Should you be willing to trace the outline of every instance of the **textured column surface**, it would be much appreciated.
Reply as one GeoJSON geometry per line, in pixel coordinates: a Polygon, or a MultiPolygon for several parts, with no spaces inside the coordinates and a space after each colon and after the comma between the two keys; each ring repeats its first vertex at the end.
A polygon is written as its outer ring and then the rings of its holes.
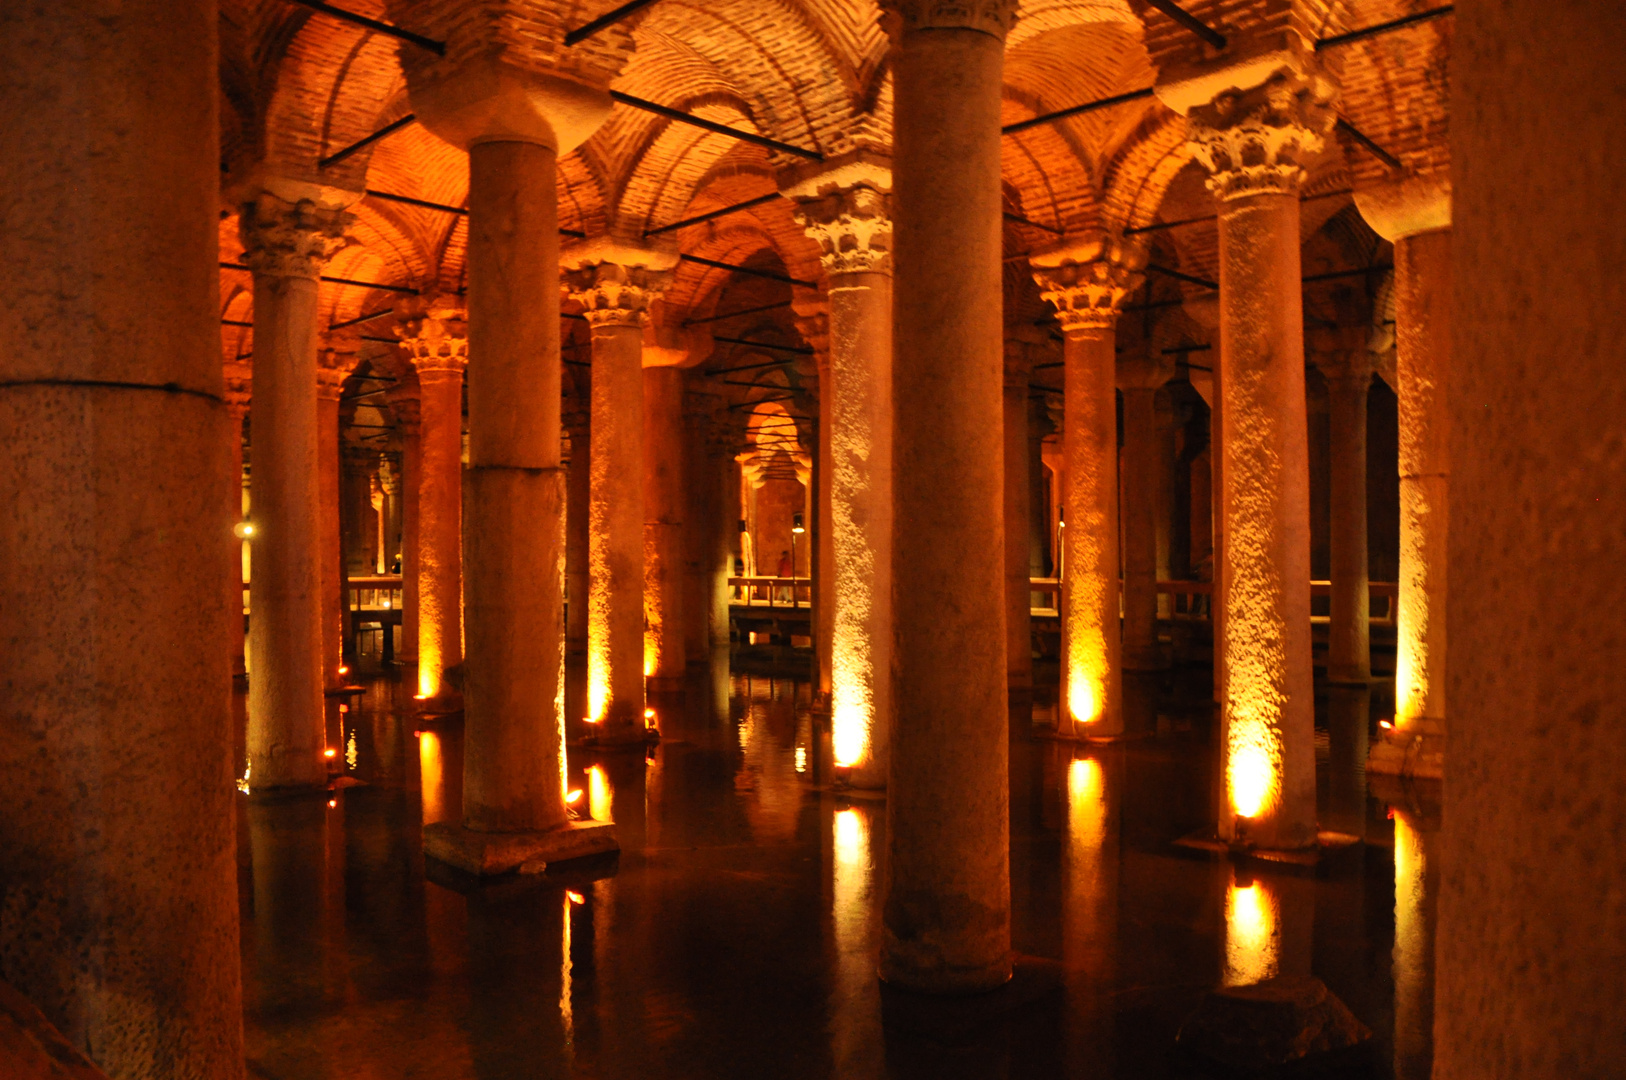
{"type": "Polygon", "coordinates": [[[948,993],[986,990],[1007,981],[1011,974],[1001,446],[1001,266],[1000,107],[1004,36],[1016,14],[1012,0],[980,4],[976,12],[918,0],[890,2],[896,87],[894,349],[894,400],[900,402],[894,434],[894,684],[896,706],[889,778],[880,976],[905,988],[948,993]]]}
{"type": "Polygon", "coordinates": [[[679,367],[653,366],[643,370],[644,457],[641,464],[644,482],[644,668],[650,689],[682,690],[687,660],[683,629],[684,566],[686,561],[684,536],[686,461],[682,412],[683,374],[679,367]]]}
{"type": "Polygon", "coordinates": [[[421,476],[421,415],[415,376],[408,371],[402,375],[402,381],[411,378],[411,384],[406,390],[392,389],[387,398],[401,430],[401,562],[402,588],[401,645],[396,654],[397,662],[403,664],[416,663],[419,628],[418,612],[419,518],[421,476]]]}
{"type": "Polygon", "coordinates": [[[1125,357],[1117,362],[1117,381],[1123,393],[1123,466],[1124,488],[1120,502],[1123,516],[1123,664],[1129,670],[1154,670],[1165,666],[1157,636],[1158,520],[1162,443],[1160,438],[1156,394],[1173,374],[1173,365],[1160,355],[1125,357]]]}
{"type": "MultiPolygon", "coordinates": [[[[1003,411],[1004,555],[1007,661],[1007,693],[1013,706],[1030,706],[1033,692],[1033,675],[1031,633],[1031,486],[1028,425],[1031,364],[1025,341],[1005,341],[1003,411]]],[[[1020,714],[1031,720],[1030,710],[1020,714]]]]}
{"type": "Polygon", "coordinates": [[[1395,335],[1399,435],[1400,545],[1394,728],[1373,748],[1371,766],[1376,772],[1440,778],[1443,774],[1446,709],[1447,541],[1449,521],[1451,332],[1452,283],[1450,186],[1445,180],[1410,177],[1358,193],[1357,204],[1372,227],[1394,243],[1395,335]]]}
{"type": "Polygon", "coordinates": [[[418,386],[418,458],[416,564],[418,694],[428,710],[454,709],[461,699],[446,681],[445,672],[463,662],[463,385],[469,353],[468,328],[461,311],[449,304],[414,304],[403,308],[400,328],[404,350],[416,370],[418,386]]]}
{"type": "Polygon", "coordinates": [[[1310,636],[1308,456],[1305,404],[1298,191],[1303,172],[1299,160],[1319,151],[1334,120],[1329,104],[1333,89],[1321,75],[1278,72],[1262,85],[1192,107],[1188,121],[1196,155],[1213,175],[1209,183],[1219,202],[1219,320],[1224,470],[1220,503],[1225,519],[1224,619],[1225,689],[1221,720],[1225,800],[1217,822],[1222,839],[1265,847],[1298,848],[1316,841],[1313,697],[1310,636]]]}
{"type": "Polygon", "coordinates": [[[593,363],[591,389],[590,447],[587,718],[597,725],[596,736],[604,742],[635,742],[644,739],[645,671],[644,617],[645,433],[642,340],[649,301],[668,284],[670,259],[628,252],[600,251],[571,252],[568,278],[573,299],[582,304],[592,332],[593,363]]]}
{"type": "MultiPolygon", "coordinates": [[[[1326,377],[1328,389],[1330,460],[1329,493],[1330,589],[1327,679],[1333,683],[1364,685],[1370,681],[1370,600],[1367,541],[1367,404],[1373,370],[1372,357],[1362,347],[1333,356],[1317,356],[1317,362],[1326,377]]],[[[1356,328],[1363,337],[1365,328],[1356,328]]]]}
{"type": "Polygon", "coordinates": [[[1135,270],[1143,257],[1140,250],[1095,233],[1077,237],[1029,258],[1043,297],[1055,306],[1064,334],[1064,364],[1062,582],[1062,683],[1057,733],[1071,736],[1110,737],[1123,734],[1121,649],[1115,327],[1119,304],[1139,281],[1135,270]]]}
{"type": "MultiPolygon", "coordinates": [[[[221,505],[228,461],[219,325],[216,5],[202,0],[131,0],[120,5],[8,4],[0,16],[0,219],[0,507],[0,975],[109,1076],[139,1080],[230,1080],[243,1076],[233,799],[226,541],[237,518],[221,505]]],[[[17,1064],[1,1051],[0,1075],[17,1064]]]]}
{"type": "Polygon", "coordinates": [[[1626,143],[1625,11],[1586,3],[1510,1],[1460,7],[1452,59],[1453,244],[1456,263],[1450,426],[1451,496],[1448,691],[1452,716],[1444,797],[1433,1075],[1437,1080],[1599,1078],[1619,1075],[1626,1051],[1626,759],[1621,723],[1620,666],[1626,651],[1626,581],[1619,569],[1626,543],[1626,448],[1619,419],[1626,411],[1619,343],[1626,338],[1626,285],[1620,267],[1620,170],[1616,148],[1626,143]]]}
{"type": "Polygon", "coordinates": [[[251,595],[249,718],[248,747],[252,786],[257,789],[325,783],[323,582],[316,325],[318,276],[330,253],[341,243],[346,214],[309,199],[292,205],[267,192],[241,210],[240,225],[245,261],[254,271],[255,406],[250,420],[254,468],[254,538],[251,595]]]}
{"type": "Polygon", "coordinates": [[[828,561],[820,557],[819,573],[829,584],[820,594],[829,603],[832,746],[836,765],[849,769],[848,780],[855,787],[878,788],[886,786],[893,718],[892,686],[893,369],[891,223],[888,193],[892,180],[889,162],[849,160],[837,173],[824,173],[798,185],[797,219],[819,246],[828,281],[828,361],[821,387],[820,463],[828,471],[819,478],[827,492],[828,517],[818,523],[828,540],[828,561]]]}

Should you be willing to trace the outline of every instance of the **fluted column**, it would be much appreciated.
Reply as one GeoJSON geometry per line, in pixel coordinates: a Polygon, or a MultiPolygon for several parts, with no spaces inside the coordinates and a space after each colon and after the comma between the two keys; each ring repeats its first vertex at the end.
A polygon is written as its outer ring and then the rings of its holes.
{"type": "Polygon", "coordinates": [[[1015,0],[953,5],[927,0],[886,0],[895,84],[894,229],[894,475],[894,641],[895,716],[888,790],[888,824],[880,976],[907,988],[946,993],[984,991],[1009,979],[1011,964],[1001,445],[1002,259],[1000,116],[1004,38],[1015,18],[1015,0]]]}
{"type": "Polygon", "coordinates": [[[416,377],[408,368],[386,397],[399,425],[402,446],[401,489],[401,562],[402,584],[401,644],[395,655],[399,664],[416,664],[419,635],[419,513],[422,470],[421,459],[421,414],[416,377]]]}
{"type": "Polygon", "coordinates": [[[644,544],[645,523],[643,333],[649,301],[667,286],[675,256],[605,243],[571,252],[566,262],[572,298],[582,305],[592,333],[592,367],[590,439],[588,646],[588,719],[596,725],[596,738],[609,743],[639,742],[645,737],[644,544]]]}
{"type": "MultiPolygon", "coordinates": [[[[0,939],[2,977],[109,1076],[241,1079],[243,1058],[231,754],[225,540],[235,519],[222,515],[228,459],[219,334],[219,83],[216,6],[211,0],[128,0],[116,5],[6,4],[0,17],[0,216],[0,606],[0,857],[4,879],[0,939]]],[[[10,1025],[0,1075],[89,1075],[66,1062],[37,1074],[18,1062],[10,1025]]]]}
{"type": "Polygon", "coordinates": [[[1162,444],[1159,429],[1156,395],[1174,374],[1170,358],[1148,352],[1117,360],[1117,383],[1123,394],[1123,466],[1124,489],[1120,503],[1123,516],[1123,662],[1125,669],[1148,671],[1166,666],[1157,638],[1158,516],[1162,444]]]}
{"type": "Polygon", "coordinates": [[[404,304],[399,314],[403,352],[416,370],[418,389],[417,563],[416,567],[418,694],[428,712],[452,711],[461,706],[461,696],[446,681],[446,671],[463,663],[463,467],[462,463],[464,374],[469,358],[469,331],[462,312],[450,301],[404,304]]]}
{"type": "Polygon", "coordinates": [[[1224,629],[1225,698],[1222,713],[1225,804],[1219,813],[1219,834],[1224,840],[1273,848],[1300,848],[1316,842],[1314,743],[1309,594],[1309,504],[1298,193],[1305,159],[1319,153],[1335,119],[1330,105],[1336,89],[1305,58],[1283,53],[1280,68],[1261,83],[1244,71],[1220,68],[1158,88],[1160,97],[1187,116],[1195,156],[1209,171],[1219,209],[1221,450],[1225,457],[1220,503],[1225,516],[1224,629]]]}
{"type": "Polygon", "coordinates": [[[827,534],[829,559],[819,558],[819,574],[829,581],[820,596],[830,607],[831,730],[834,759],[854,787],[880,788],[886,785],[893,711],[890,679],[892,651],[893,388],[891,167],[884,158],[857,154],[783,189],[796,200],[796,219],[820,247],[822,264],[828,277],[828,361],[820,387],[822,422],[818,431],[822,486],[828,490],[828,518],[820,521],[821,534],[827,534]]]}
{"type": "Polygon", "coordinates": [[[644,458],[642,464],[644,483],[644,645],[646,685],[650,690],[671,691],[683,689],[687,659],[683,630],[685,484],[688,474],[682,418],[683,372],[678,366],[645,366],[643,373],[644,458]]]}
{"type": "Polygon", "coordinates": [[[1370,768],[1377,772],[1438,778],[1443,775],[1446,726],[1446,621],[1450,454],[1448,409],[1451,362],[1451,201],[1448,181],[1413,177],[1357,193],[1357,205],[1374,229],[1393,242],[1401,521],[1394,727],[1372,748],[1370,768]]]}
{"type": "Polygon", "coordinates": [[[1329,465],[1329,506],[1330,588],[1327,681],[1337,684],[1364,685],[1370,682],[1370,599],[1367,534],[1367,404],[1375,360],[1365,349],[1366,328],[1358,326],[1340,337],[1349,337],[1343,348],[1313,351],[1314,359],[1325,377],[1328,389],[1330,458],[1329,465]]]}
{"type": "Polygon", "coordinates": [[[321,455],[317,365],[317,292],[319,275],[330,254],[342,243],[347,216],[337,205],[306,199],[292,205],[268,192],[242,207],[240,222],[245,262],[254,271],[254,407],[251,415],[255,529],[251,586],[250,670],[248,751],[252,786],[257,789],[325,784],[327,777],[323,692],[328,670],[325,649],[321,455]]]}
{"type": "Polygon", "coordinates": [[[340,504],[341,499],[339,409],[342,386],[356,363],[356,352],[326,346],[319,351],[316,374],[317,394],[318,541],[320,554],[323,681],[326,689],[338,688],[346,681],[340,670],[344,665],[345,606],[340,504]]]}
{"type": "Polygon", "coordinates": [[[1017,340],[1006,340],[1004,356],[1003,433],[1004,498],[1004,553],[1006,624],[1007,693],[1012,706],[1025,708],[1020,717],[1030,722],[1033,687],[1031,632],[1031,547],[1029,502],[1031,498],[1030,443],[1028,433],[1029,387],[1032,365],[1027,343],[1017,340]]]}
{"type": "Polygon", "coordinates": [[[1062,595],[1062,692],[1057,732],[1076,737],[1111,737],[1123,734],[1121,646],[1115,327],[1120,304],[1141,281],[1137,271],[1145,257],[1140,248],[1096,233],[1075,238],[1029,258],[1043,297],[1055,306],[1064,335],[1064,505],[1062,595]]]}

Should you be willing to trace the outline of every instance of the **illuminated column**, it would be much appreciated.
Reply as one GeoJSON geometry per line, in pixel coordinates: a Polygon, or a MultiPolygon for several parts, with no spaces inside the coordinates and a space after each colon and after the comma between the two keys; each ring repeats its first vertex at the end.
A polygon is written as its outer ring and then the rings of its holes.
{"type": "Polygon", "coordinates": [[[231,535],[226,541],[228,550],[227,585],[228,634],[233,676],[237,677],[246,674],[243,591],[245,557],[251,542],[244,516],[243,453],[243,426],[251,405],[251,372],[248,364],[237,362],[225,364],[225,398],[228,420],[227,442],[230,463],[225,492],[226,520],[231,527],[231,535]]]}
{"type": "MultiPolygon", "coordinates": [[[[66,4],[6,4],[0,34],[0,185],[5,205],[0,245],[0,543],[0,849],[5,881],[0,943],[4,978],[110,1077],[240,1078],[244,1075],[230,723],[225,537],[222,498],[228,459],[218,308],[219,167],[217,21],[214,0],[132,0],[98,9],[66,4]]],[[[0,1075],[92,1076],[65,1061],[37,1072],[17,1059],[28,1040],[8,1021],[0,1075]]]]}
{"type": "Polygon", "coordinates": [[[1032,367],[1026,342],[1006,340],[1004,356],[1003,437],[1004,493],[1004,567],[1005,573],[1007,692],[1012,705],[1031,705],[1033,689],[1031,634],[1031,547],[1029,502],[1031,497],[1030,444],[1028,433],[1029,383],[1032,367]]]}
{"type": "Polygon", "coordinates": [[[1062,696],[1057,733],[1079,737],[1120,736],[1124,730],[1121,700],[1118,483],[1115,326],[1121,302],[1142,280],[1136,271],[1144,258],[1141,248],[1098,234],[1077,237],[1029,258],[1043,297],[1055,306],[1064,335],[1064,505],[1062,597],[1062,696]]]}
{"type": "Polygon", "coordinates": [[[686,471],[682,410],[683,394],[683,369],[672,366],[648,366],[643,369],[644,477],[644,669],[649,690],[682,690],[687,661],[683,630],[683,603],[685,551],[684,514],[686,471]]]}
{"type": "Polygon", "coordinates": [[[1334,122],[1332,84],[1295,53],[1281,53],[1276,70],[1261,84],[1235,69],[1218,69],[1158,88],[1160,97],[1187,116],[1195,156],[1208,168],[1219,207],[1219,323],[1224,469],[1220,501],[1225,523],[1224,612],[1225,699],[1221,706],[1226,803],[1219,813],[1219,835],[1228,841],[1281,849],[1311,846],[1316,842],[1314,743],[1309,594],[1309,509],[1298,193],[1305,159],[1319,153],[1334,122]]]}
{"type": "Polygon", "coordinates": [[[1012,971],[1008,834],[1008,713],[1005,666],[1001,404],[1002,193],[1000,179],[1000,115],[1004,38],[1015,18],[1016,0],[952,6],[924,0],[886,0],[895,84],[894,229],[894,477],[894,700],[880,976],[905,988],[946,993],[983,991],[1007,981],[1012,971]]]}
{"type": "Polygon", "coordinates": [[[380,574],[391,573],[398,555],[402,527],[401,478],[400,470],[387,455],[380,454],[378,477],[384,503],[380,519],[380,574]]]}
{"type": "MultiPolygon", "coordinates": [[[[403,57],[414,112],[432,133],[469,153],[468,327],[470,356],[468,466],[464,480],[466,632],[463,819],[460,827],[443,823],[425,828],[425,854],[478,874],[500,874],[615,848],[609,823],[569,822],[566,810],[563,701],[566,478],[561,463],[560,289],[556,184],[556,159],[588,138],[612,107],[604,86],[625,60],[628,38],[613,34],[600,49],[566,54],[575,71],[555,74],[565,28],[530,12],[523,39],[499,54],[487,52],[482,33],[454,34],[446,58],[403,57]]],[[[495,13],[489,31],[509,34],[503,13],[495,13]]],[[[467,13],[445,8],[439,17],[467,19],[467,13]]]]}
{"type": "Polygon", "coordinates": [[[357,359],[355,352],[329,347],[319,350],[316,373],[317,385],[317,463],[319,488],[318,539],[321,574],[322,657],[324,686],[330,690],[346,682],[342,674],[345,618],[344,608],[340,508],[340,453],[339,408],[342,385],[354,367],[357,359]]]}
{"type": "Polygon", "coordinates": [[[416,371],[418,387],[418,457],[416,563],[418,694],[427,712],[451,711],[462,705],[460,695],[445,682],[445,672],[463,662],[463,482],[462,452],[464,373],[468,362],[470,341],[463,313],[450,303],[414,303],[402,305],[399,317],[403,351],[416,371]]]}
{"type": "MultiPolygon", "coordinates": [[[[831,524],[834,513],[832,502],[833,444],[827,434],[831,427],[833,401],[828,390],[832,380],[829,325],[829,296],[799,287],[792,290],[796,329],[812,349],[819,390],[817,430],[814,449],[817,457],[813,502],[815,513],[812,522],[814,565],[812,624],[816,670],[812,709],[815,715],[829,716],[833,694],[834,630],[834,541],[831,524]]],[[[742,502],[742,518],[748,505],[742,502]]]]}
{"type": "Polygon", "coordinates": [[[1445,663],[1450,452],[1448,410],[1451,357],[1451,191],[1447,181],[1413,177],[1356,194],[1357,206],[1376,232],[1393,242],[1401,520],[1396,673],[1396,714],[1394,726],[1373,748],[1369,767],[1376,772],[1440,778],[1443,774],[1446,713],[1445,663]]]}
{"type": "MultiPolygon", "coordinates": [[[[1210,507],[1211,557],[1209,612],[1211,636],[1212,696],[1216,703],[1223,702],[1225,681],[1225,614],[1224,590],[1226,575],[1225,517],[1221,503],[1224,472],[1223,430],[1224,396],[1221,390],[1221,372],[1216,353],[1210,352],[1210,370],[1205,372],[1195,367],[1188,369],[1188,377],[1209,408],[1210,507]]],[[[1182,305],[1183,312],[1199,325],[1210,331],[1210,340],[1217,336],[1219,317],[1219,302],[1211,296],[1186,299],[1182,305]]]]}
{"type": "Polygon", "coordinates": [[[1367,542],[1367,400],[1374,368],[1373,356],[1365,350],[1366,327],[1354,327],[1350,347],[1331,352],[1315,352],[1315,360],[1326,379],[1328,389],[1330,460],[1329,492],[1330,590],[1327,678],[1329,682],[1363,686],[1370,682],[1370,599],[1367,542]]]}
{"type": "Polygon", "coordinates": [[[819,453],[828,468],[820,478],[828,493],[829,516],[820,523],[828,537],[830,558],[819,567],[830,586],[821,593],[830,605],[831,731],[835,763],[850,770],[848,780],[854,787],[881,788],[886,785],[893,711],[890,680],[892,649],[892,537],[893,503],[891,176],[890,161],[860,154],[844,160],[785,190],[796,202],[796,218],[819,245],[828,283],[828,363],[820,384],[821,416],[819,453]]]}
{"type": "Polygon", "coordinates": [[[566,624],[566,725],[570,738],[575,739],[586,733],[579,729],[587,713],[587,683],[589,570],[588,566],[590,482],[590,435],[588,414],[584,411],[575,411],[562,418],[569,432],[570,452],[567,477],[566,562],[567,619],[566,624]]]}
{"type": "Polygon", "coordinates": [[[387,497],[379,471],[374,471],[369,476],[369,504],[374,512],[374,538],[375,546],[373,572],[378,575],[386,572],[386,537],[387,497]]]}
{"type": "Polygon", "coordinates": [[[592,333],[590,448],[588,627],[588,719],[598,725],[597,738],[605,743],[637,742],[645,738],[644,531],[645,524],[643,335],[649,301],[668,286],[674,255],[602,242],[567,255],[572,298],[583,305],[592,333]]]}
{"type": "Polygon", "coordinates": [[[318,277],[330,254],[341,245],[347,219],[336,193],[313,190],[294,204],[265,191],[241,209],[240,226],[245,262],[254,271],[254,406],[251,416],[255,536],[252,567],[248,753],[254,789],[326,784],[323,688],[326,674],[321,464],[316,325],[318,277]]]}
{"type": "Polygon", "coordinates": [[[1117,383],[1123,394],[1124,486],[1121,501],[1123,517],[1123,665],[1128,670],[1157,670],[1165,665],[1157,639],[1158,505],[1162,443],[1160,438],[1156,395],[1174,374],[1172,360],[1159,354],[1146,353],[1117,360],[1117,383]]]}
{"type": "Polygon", "coordinates": [[[419,514],[421,475],[421,417],[416,378],[408,367],[386,396],[400,429],[402,450],[401,486],[401,560],[402,588],[401,645],[396,654],[397,664],[416,664],[419,629],[418,612],[419,514]]]}
{"type": "Polygon", "coordinates": [[[1393,950],[1395,1080],[1429,1080],[1433,1063],[1433,1045],[1437,911],[1441,869],[1439,862],[1439,813],[1437,805],[1431,815],[1398,806],[1394,810],[1395,939],[1393,950]]]}

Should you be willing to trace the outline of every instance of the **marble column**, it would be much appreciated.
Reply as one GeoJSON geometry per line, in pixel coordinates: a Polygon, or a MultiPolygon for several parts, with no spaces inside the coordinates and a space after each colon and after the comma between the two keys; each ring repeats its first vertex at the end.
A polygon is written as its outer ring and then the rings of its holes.
{"type": "MultiPolygon", "coordinates": [[[[229,466],[219,333],[219,190],[217,22],[213,0],[130,0],[119,5],[7,4],[0,19],[0,182],[6,223],[0,234],[0,544],[0,858],[5,878],[0,947],[5,979],[108,1076],[242,1078],[243,1056],[229,697],[231,669],[224,580],[230,525],[221,502],[229,466]]],[[[9,1041],[0,1071],[16,1075],[9,1041]]]]}
{"type": "Polygon", "coordinates": [[[565,54],[573,72],[556,72],[565,28],[542,14],[527,23],[527,41],[496,55],[484,50],[479,33],[452,42],[444,59],[403,58],[414,112],[432,133],[469,153],[468,319],[470,356],[468,466],[464,480],[466,633],[463,819],[460,826],[438,823],[425,829],[425,854],[478,874],[542,869],[555,862],[615,848],[610,824],[567,820],[563,704],[565,524],[566,506],[561,431],[560,289],[556,187],[556,159],[584,141],[607,116],[612,104],[604,87],[626,59],[626,38],[607,38],[601,51],[565,54]]]}
{"type": "Polygon", "coordinates": [[[644,664],[647,690],[676,692],[684,687],[687,656],[684,637],[685,491],[687,468],[682,412],[683,394],[683,370],[673,366],[646,366],[643,371],[644,455],[642,465],[644,485],[644,664]]]}
{"type": "Polygon", "coordinates": [[[1028,432],[1029,388],[1032,366],[1028,343],[1018,340],[1006,340],[1003,373],[1004,558],[1006,626],[1007,691],[1017,729],[1031,720],[1033,681],[1031,633],[1031,498],[1030,441],[1028,432]]]}
{"type": "Polygon", "coordinates": [[[469,326],[454,301],[448,300],[404,304],[398,314],[403,351],[415,369],[418,387],[418,454],[416,571],[418,694],[426,713],[453,712],[462,705],[462,696],[446,680],[446,672],[463,663],[463,529],[464,469],[462,465],[464,377],[470,350],[469,326]]]}
{"type": "Polygon", "coordinates": [[[1075,737],[1116,737],[1124,732],[1122,697],[1115,325],[1121,301],[1139,284],[1143,250],[1099,233],[1071,238],[1029,259],[1042,296],[1055,306],[1064,335],[1064,525],[1062,529],[1062,694],[1058,717],[1058,733],[1075,737]]]}
{"type": "Polygon", "coordinates": [[[343,543],[341,538],[340,427],[339,409],[342,385],[356,364],[356,352],[338,347],[326,347],[319,350],[316,374],[317,418],[318,520],[322,633],[323,687],[333,690],[346,682],[344,658],[346,605],[343,543]]]}
{"type": "Polygon", "coordinates": [[[1367,541],[1367,404],[1375,361],[1365,348],[1367,327],[1355,327],[1339,337],[1349,337],[1343,348],[1311,351],[1327,382],[1329,417],[1329,565],[1330,588],[1327,680],[1332,683],[1364,686],[1370,682],[1370,598],[1367,541]]]}
{"type": "Polygon", "coordinates": [[[399,380],[386,396],[400,431],[402,463],[400,480],[401,494],[401,531],[400,544],[402,587],[401,640],[395,656],[398,664],[416,664],[419,635],[419,511],[422,470],[421,459],[421,406],[416,377],[408,368],[399,376],[399,380]]]}
{"type": "Polygon", "coordinates": [[[319,275],[330,254],[342,244],[346,219],[339,194],[318,192],[293,204],[267,191],[242,207],[240,220],[245,262],[254,272],[254,407],[250,418],[253,453],[255,529],[251,589],[249,720],[248,740],[250,781],[254,789],[322,785],[327,779],[323,690],[328,676],[323,531],[323,488],[317,353],[317,295],[319,275]]]}
{"type": "Polygon", "coordinates": [[[588,645],[588,719],[596,726],[596,739],[609,743],[636,743],[645,739],[644,542],[645,520],[643,334],[649,301],[667,286],[675,257],[667,253],[600,242],[568,254],[571,297],[582,305],[592,333],[592,365],[590,443],[588,645]]]}
{"type": "Polygon", "coordinates": [[[1123,395],[1123,489],[1120,505],[1123,516],[1123,665],[1128,670],[1153,671],[1168,666],[1157,637],[1158,597],[1156,587],[1159,567],[1158,506],[1161,489],[1163,442],[1160,436],[1156,395],[1175,373],[1171,357],[1144,351],[1139,355],[1120,357],[1116,364],[1117,384],[1123,395]]]}
{"type": "Polygon", "coordinates": [[[1395,326],[1401,520],[1394,727],[1373,746],[1369,768],[1376,772],[1440,778],[1443,774],[1446,730],[1446,625],[1450,452],[1449,400],[1451,368],[1452,240],[1450,186],[1446,180],[1411,177],[1357,193],[1355,202],[1370,225],[1394,245],[1395,326]]]}
{"type": "Polygon", "coordinates": [[[886,0],[895,84],[894,229],[894,475],[902,479],[894,494],[894,719],[879,973],[884,980],[910,989],[942,993],[980,992],[1007,982],[1011,973],[1007,704],[1005,668],[1001,398],[1002,195],[1000,177],[1000,118],[1004,39],[1017,13],[1015,0],[953,6],[920,0],[886,0]]]}
{"type": "Polygon", "coordinates": [[[1188,131],[1197,159],[1208,169],[1219,209],[1219,328],[1224,468],[1220,504],[1226,520],[1223,594],[1225,687],[1221,733],[1225,801],[1219,812],[1218,835],[1228,842],[1287,850],[1316,843],[1314,736],[1309,597],[1309,507],[1298,191],[1304,172],[1301,162],[1319,154],[1334,122],[1332,83],[1297,54],[1282,54],[1279,67],[1262,82],[1238,69],[1219,67],[1159,86],[1159,97],[1188,116],[1188,131]]]}
{"type": "Polygon", "coordinates": [[[829,580],[820,597],[829,603],[832,743],[835,762],[855,788],[884,788],[890,759],[893,706],[890,681],[893,647],[893,383],[891,162],[878,156],[859,154],[826,164],[782,191],[796,200],[796,219],[818,244],[828,283],[828,361],[820,388],[822,422],[818,430],[821,486],[828,490],[828,517],[819,522],[821,534],[828,534],[828,559],[820,557],[820,576],[829,580]]]}
{"type": "Polygon", "coordinates": [[[252,539],[251,526],[246,524],[243,477],[244,455],[244,423],[251,406],[251,373],[247,363],[226,363],[225,380],[228,423],[227,442],[230,465],[225,490],[225,511],[232,530],[227,542],[228,560],[226,580],[230,651],[233,677],[246,675],[244,602],[244,561],[252,539]]]}

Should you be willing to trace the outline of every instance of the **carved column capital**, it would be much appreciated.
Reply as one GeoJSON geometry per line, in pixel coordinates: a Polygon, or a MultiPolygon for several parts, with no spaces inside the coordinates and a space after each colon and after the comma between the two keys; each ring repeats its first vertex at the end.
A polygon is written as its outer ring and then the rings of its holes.
{"type": "Polygon", "coordinates": [[[822,264],[828,274],[863,272],[891,272],[892,228],[890,201],[891,177],[890,162],[884,156],[862,150],[838,162],[822,163],[814,173],[796,179],[781,191],[794,202],[793,214],[806,233],[820,245],[822,264]]]}
{"type": "Polygon", "coordinates": [[[319,398],[332,401],[340,400],[342,384],[355,370],[359,362],[359,341],[343,339],[331,342],[317,351],[317,392],[319,398]]]}
{"type": "Polygon", "coordinates": [[[1362,216],[1377,233],[1392,242],[1426,232],[1450,228],[1452,223],[1452,191],[1449,175],[1433,175],[1411,174],[1355,192],[1354,201],[1362,216]]]}
{"type": "Polygon", "coordinates": [[[224,363],[224,399],[230,415],[239,422],[249,411],[252,397],[252,370],[249,364],[240,360],[235,360],[224,363]]]}
{"type": "Polygon", "coordinates": [[[568,296],[583,306],[586,319],[593,328],[619,326],[642,328],[649,321],[648,305],[670,286],[678,256],[673,252],[622,244],[608,238],[599,238],[572,249],[561,259],[568,296]]]}
{"type": "Polygon", "coordinates": [[[416,370],[420,381],[455,378],[460,380],[468,362],[468,336],[465,312],[451,304],[415,298],[398,306],[396,333],[401,340],[403,352],[416,370]]]}
{"type": "Polygon", "coordinates": [[[1336,86],[1321,73],[1279,70],[1259,85],[1244,90],[1228,89],[1206,104],[1191,108],[1188,117],[1188,136],[1198,161],[1210,172],[1208,186],[1218,199],[1226,200],[1260,194],[1296,195],[1305,173],[1305,164],[1321,152],[1336,121],[1336,86]]]}
{"type": "Polygon", "coordinates": [[[970,29],[986,33],[1003,40],[1014,25],[1019,5],[1017,0],[882,0],[882,22],[887,32],[895,41],[904,33],[934,29],[970,29]]]}
{"type": "Polygon", "coordinates": [[[1140,269],[1146,259],[1143,248],[1137,243],[1095,233],[1073,238],[1029,257],[1030,265],[1043,298],[1054,306],[1064,332],[1113,326],[1125,298],[1144,281],[1140,269]]]}
{"type": "Polygon", "coordinates": [[[254,273],[282,277],[301,277],[317,281],[330,258],[350,243],[344,232],[355,217],[341,208],[324,206],[311,199],[289,202],[263,191],[240,208],[239,235],[244,247],[243,261],[254,273]]]}
{"type": "Polygon", "coordinates": [[[402,477],[399,469],[395,467],[388,456],[381,454],[379,460],[379,464],[377,476],[382,490],[392,498],[400,497],[402,489],[402,477]]]}

